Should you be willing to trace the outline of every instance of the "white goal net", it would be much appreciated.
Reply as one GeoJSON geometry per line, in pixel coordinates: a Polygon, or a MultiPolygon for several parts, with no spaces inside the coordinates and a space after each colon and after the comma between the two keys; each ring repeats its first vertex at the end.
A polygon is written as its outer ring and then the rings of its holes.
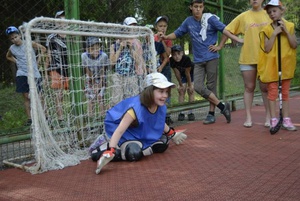
{"type": "Polygon", "coordinates": [[[98,136],[104,133],[104,127],[103,123],[106,111],[119,101],[130,96],[137,95],[142,89],[142,81],[147,72],[156,71],[156,54],[153,33],[149,28],[141,26],[127,26],[118,24],[90,22],[77,20],[70,20],[39,17],[30,21],[23,32],[26,43],[26,49],[29,74],[28,78],[30,89],[32,123],[32,137],[35,153],[35,162],[25,169],[34,174],[62,168],[79,164],[81,160],[89,159],[89,146],[98,136]],[[41,49],[36,51],[39,71],[42,77],[42,90],[38,90],[34,76],[32,57],[32,41],[47,47],[47,53],[42,53],[41,49]]]}

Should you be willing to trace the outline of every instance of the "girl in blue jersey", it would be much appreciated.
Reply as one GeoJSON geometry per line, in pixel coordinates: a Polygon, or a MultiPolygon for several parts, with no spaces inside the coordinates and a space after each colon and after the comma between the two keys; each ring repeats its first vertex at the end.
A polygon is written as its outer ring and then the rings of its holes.
{"type": "Polygon", "coordinates": [[[150,155],[154,153],[162,153],[168,148],[169,140],[172,139],[177,144],[181,144],[187,137],[184,133],[180,132],[176,133],[174,129],[169,127],[165,122],[167,110],[165,103],[170,92],[170,88],[175,86],[175,84],[168,81],[164,75],[160,73],[152,73],[147,75],[144,81],[144,90],[138,95],[124,100],[119,103],[107,111],[105,122],[105,131],[110,140],[105,151],[97,162],[96,174],[99,174],[101,170],[106,164],[112,160],[117,160],[138,161],[144,156],[150,155]]]}

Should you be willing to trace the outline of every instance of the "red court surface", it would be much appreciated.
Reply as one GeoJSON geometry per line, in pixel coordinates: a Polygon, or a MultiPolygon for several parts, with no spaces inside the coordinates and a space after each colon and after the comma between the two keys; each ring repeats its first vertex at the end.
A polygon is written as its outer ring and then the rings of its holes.
{"type": "MultiPolygon", "coordinates": [[[[19,169],[8,169],[0,172],[0,201],[28,200],[32,201],[39,200],[63,201],[104,200],[126,200],[143,201],[152,200],[163,201],[168,200],[175,201],[218,200],[243,201],[247,200],[270,201],[280,200],[285,201],[300,201],[300,131],[291,131],[280,130],[277,135],[270,135],[269,130],[263,126],[264,120],[264,111],[262,106],[253,106],[253,113],[254,124],[252,128],[244,128],[242,125],[244,121],[244,110],[232,111],[232,123],[227,124],[223,116],[218,116],[216,124],[210,125],[204,125],[199,121],[177,127],[187,129],[186,133],[188,137],[186,141],[180,145],[171,144],[168,150],[162,154],[155,154],[136,162],[112,162],[105,166],[99,175],[95,174],[96,163],[90,160],[84,161],[79,165],[55,171],[50,171],[42,174],[32,175],[19,169]]],[[[291,97],[290,116],[300,130],[300,96],[291,97]]]]}

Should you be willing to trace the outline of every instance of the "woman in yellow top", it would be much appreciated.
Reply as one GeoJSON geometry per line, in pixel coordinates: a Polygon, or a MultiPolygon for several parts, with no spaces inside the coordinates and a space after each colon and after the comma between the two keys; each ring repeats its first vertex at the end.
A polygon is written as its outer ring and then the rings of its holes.
{"type": "MultiPolygon", "coordinates": [[[[239,60],[240,68],[244,82],[244,102],[246,114],[246,119],[243,125],[248,128],[252,127],[252,120],[251,111],[254,95],[254,91],[256,87],[257,69],[259,46],[259,33],[263,27],[270,23],[271,21],[264,9],[263,10],[262,4],[264,0],[249,0],[252,8],[242,13],[235,18],[232,22],[227,25],[225,29],[236,35],[242,34],[244,38],[244,42],[241,51],[239,60]]],[[[259,82],[263,100],[266,112],[266,117],[265,126],[269,127],[270,116],[268,107],[267,92],[267,88],[265,84],[259,82]]],[[[226,42],[227,38],[223,35],[219,45],[214,50],[220,50],[226,42]]]]}
{"type": "Polygon", "coordinates": [[[280,1],[276,0],[271,0],[266,6],[265,8],[269,16],[273,22],[265,27],[260,34],[261,42],[261,50],[259,54],[258,73],[261,81],[267,83],[269,105],[270,105],[271,122],[270,129],[274,128],[277,124],[278,120],[276,117],[276,100],[278,96],[278,81],[279,77],[278,72],[278,51],[280,51],[281,60],[282,100],[283,123],[282,128],[289,130],[296,130],[296,127],[293,125],[289,116],[289,91],[291,80],[294,76],[296,64],[296,54],[297,42],[295,34],[294,23],[282,19],[282,16],[285,10],[280,1]],[[278,47],[278,35],[280,38],[280,50],[278,47]]]}

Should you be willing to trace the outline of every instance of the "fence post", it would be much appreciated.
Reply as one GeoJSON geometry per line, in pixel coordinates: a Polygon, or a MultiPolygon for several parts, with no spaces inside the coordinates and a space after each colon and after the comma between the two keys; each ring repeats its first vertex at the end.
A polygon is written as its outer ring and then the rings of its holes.
{"type": "MultiPolygon", "coordinates": [[[[74,98],[75,108],[73,112],[75,116],[81,116],[79,115],[83,113],[83,106],[77,103],[83,102],[82,101],[82,99],[83,95],[80,89],[81,85],[81,83],[80,79],[76,79],[82,77],[82,71],[80,63],[81,63],[80,58],[76,57],[76,52],[80,52],[80,47],[78,42],[75,41],[81,41],[80,36],[66,36],[68,37],[67,41],[68,52],[69,50],[68,57],[68,63],[72,78],[75,78],[71,81],[70,86],[71,91],[73,89],[74,96],[70,96],[74,98]]],[[[80,18],[79,11],[79,0],[65,0],[64,2],[66,17],[68,19],[74,19],[78,20],[80,18]]]]}
{"type": "MultiPolygon", "coordinates": [[[[220,99],[224,100],[225,98],[225,77],[224,70],[225,72],[224,60],[224,56],[223,47],[222,50],[218,53],[220,54],[219,67],[219,95],[220,99]]],[[[219,13],[220,21],[223,22],[224,22],[224,9],[223,0],[218,0],[220,8],[219,13]]],[[[220,40],[220,35],[222,34],[219,34],[219,42],[220,40]]]]}

